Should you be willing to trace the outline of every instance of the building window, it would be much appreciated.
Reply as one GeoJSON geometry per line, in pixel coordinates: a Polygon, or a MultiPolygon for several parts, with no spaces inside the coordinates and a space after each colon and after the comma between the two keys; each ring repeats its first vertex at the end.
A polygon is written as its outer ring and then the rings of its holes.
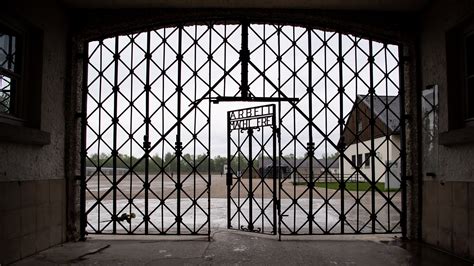
{"type": "Polygon", "coordinates": [[[351,168],[353,169],[356,167],[354,167],[356,164],[356,156],[354,155],[353,154],[351,159],[353,160],[351,160],[352,162],[351,168]]]}
{"type": "Polygon", "coordinates": [[[450,29],[446,34],[447,87],[447,117],[447,131],[440,131],[438,138],[439,144],[448,146],[474,142],[474,15],[450,29]]]}
{"type": "MultiPolygon", "coordinates": [[[[474,128],[474,16],[473,16],[446,33],[446,44],[447,76],[448,86],[447,90],[448,94],[448,131],[466,128],[474,128]]],[[[462,142],[461,140],[474,139],[474,137],[469,136],[472,132],[465,134],[467,137],[456,135],[442,134],[450,132],[443,132],[440,136],[440,144],[449,144],[462,142]]]]}
{"type": "Polygon", "coordinates": [[[370,166],[370,155],[369,153],[365,153],[365,168],[369,168],[370,166]]]}
{"type": "Polygon", "coordinates": [[[362,154],[357,154],[357,167],[360,168],[362,166],[363,162],[362,158],[363,160],[362,154]]]}
{"type": "Polygon", "coordinates": [[[0,142],[7,142],[38,145],[46,145],[50,143],[50,133],[41,130],[41,100],[43,42],[43,31],[26,21],[14,16],[3,14],[0,17],[0,142]]]}
{"type": "Polygon", "coordinates": [[[16,90],[20,80],[21,76],[18,60],[18,37],[4,29],[0,29],[0,114],[5,114],[15,116],[17,116],[17,112],[15,108],[16,96],[16,90]]]}

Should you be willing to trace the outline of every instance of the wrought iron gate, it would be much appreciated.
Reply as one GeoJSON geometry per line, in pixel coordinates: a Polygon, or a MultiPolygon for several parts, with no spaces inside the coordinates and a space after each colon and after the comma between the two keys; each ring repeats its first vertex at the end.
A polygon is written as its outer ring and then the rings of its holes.
{"type": "Polygon", "coordinates": [[[81,194],[82,233],[141,234],[210,234],[211,138],[212,104],[229,101],[276,102],[274,122],[280,127],[258,131],[251,129],[229,131],[235,150],[230,158],[241,158],[241,169],[248,169],[249,180],[244,179],[245,172],[233,167],[231,173],[236,179],[231,185],[230,195],[241,186],[253,204],[246,216],[241,202],[230,201],[230,226],[271,233],[290,234],[333,234],[390,233],[405,232],[405,159],[403,67],[400,46],[346,34],[288,25],[242,23],[207,23],[158,29],[88,42],[88,57],[84,72],[81,173],[82,187],[81,194]],[[265,187],[270,199],[257,202],[254,184],[247,184],[256,173],[259,188],[265,187]],[[257,155],[273,158],[271,170],[267,171],[264,164],[256,166],[257,155]],[[253,153],[255,145],[263,147],[269,140],[276,152],[265,155],[266,148],[253,153]],[[275,185],[278,186],[280,216],[275,219],[275,185]],[[253,214],[256,205],[260,213],[253,214]]]}
{"type": "Polygon", "coordinates": [[[277,144],[275,135],[277,131],[275,111],[275,105],[266,105],[237,110],[229,111],[227,117],[228,126],[227,163],[227,208],[228,228],[234,228],[246,231],[271,234],[277,234],[277,188],[278,178],[276,162],[276,152],[277,144]]]}

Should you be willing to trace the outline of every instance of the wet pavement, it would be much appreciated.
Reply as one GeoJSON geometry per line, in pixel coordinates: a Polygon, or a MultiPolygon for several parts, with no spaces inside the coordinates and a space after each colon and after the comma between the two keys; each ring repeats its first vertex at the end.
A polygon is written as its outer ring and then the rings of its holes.
{"type": "Polygon", "coordinates": [[[319,236],[285,236],[280,242],[276,236],[270,236],[223,229],[214,232],[211,236],[210,241],[205,237],[111,236],[93,236],[82,242],[72,242],[63,244],[17,262],[16,265],[48,265],[69,264],[92,265],[228,265],[232,264],[243,265],[431,265],[473,265],[473,263],[447,254],[418,243],[402,241],[394,236],[387,235],[319,236]]]}

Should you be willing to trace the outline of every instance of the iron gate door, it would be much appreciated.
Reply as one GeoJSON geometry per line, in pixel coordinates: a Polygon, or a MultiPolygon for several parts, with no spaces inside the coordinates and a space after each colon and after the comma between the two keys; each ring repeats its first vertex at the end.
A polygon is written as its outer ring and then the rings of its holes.
{"type": "Polygon", "coordinates": [[[81,234],[210,234],[211,173],[215,164],[211,147],[211,122],[226,119],[212,102],[271,102],[275,104],[228,112],[229,130],[221,135],[228,135],[228,227],[243,230],[284,235],[406,233],[406,175],[403,47],[358,36],[318,29],[311,25],[305,27],[282,24],[257,24],[244,21],[210,21],[182,24],[91,41],[86,44],[81,114],[82,124],[81,165],[81,234]]]}
{"type": "Polygon", "coordinates": [[[230,111],[227,115],[228,128],[227,180],[227,200],[228,228],[267,234],[277,234],[277,185],[279,177],[278,168],[276,164],[276,136],[277,128],[275,118],[275,104],[230,111]]]}

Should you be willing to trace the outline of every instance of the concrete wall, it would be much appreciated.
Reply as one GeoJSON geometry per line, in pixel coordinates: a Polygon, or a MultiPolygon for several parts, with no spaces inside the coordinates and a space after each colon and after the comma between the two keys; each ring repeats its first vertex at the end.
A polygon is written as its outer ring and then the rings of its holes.
{"type": "MultiPolygon", "coordinates": [[[[474,258],[474,142],[448,146],[438,145],[436,138],[437,149],[430,149],[435,152],[426,152],[423,157],[423,173],[422,237],[425,242],[467,258],[474,258]],[[429,173],[435,173],[434,177],[425,175],[429,173]]],[[[421,15],[420,55],[421,77],[421,88],[434,84],[439,86],[439,133],[448,131],[448,92],[446,46],[446,32],[467,18],[474,10],[474,2],[470,0],[456,1],[446,1],[438,0],[432,2],[421,15]]]]}
{"type": "Polygon", "coordinates": [[[50,134],[51,142],[45,145],[40,145],[0,141],[0,210],[2,214],[0,218],[0,264],[8,263],[19,259],[65,241],[66,205],[64,158],[65,151],[64,146],[65,124],[64,120],[64,93],[66,70],[67,25],[65,21],[64,12],[54,1],[45,1],[37,2],[20,0],[2,4],[2,14],[17,20],[25,22],[43,32],[43,52],[42,77],[32,82],[41,82],[42,86],[41,99],[34,99],[41,102],[41,120],[40,127],[36,129],[50,134]]]}

